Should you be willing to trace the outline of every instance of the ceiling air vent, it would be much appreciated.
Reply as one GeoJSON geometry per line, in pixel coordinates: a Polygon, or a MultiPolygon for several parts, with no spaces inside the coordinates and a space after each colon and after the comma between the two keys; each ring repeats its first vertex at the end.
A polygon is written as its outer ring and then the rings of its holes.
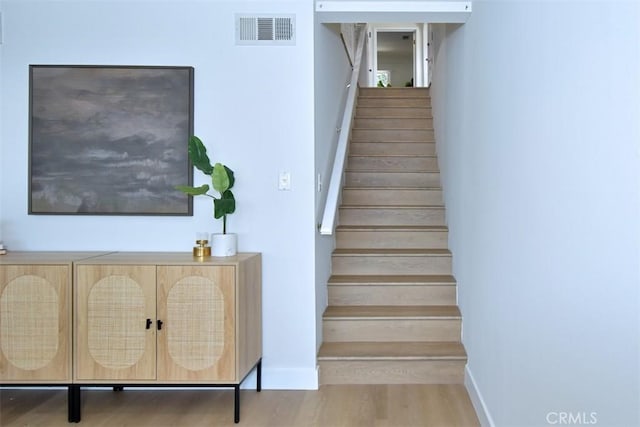
{"type": "Polygon", "coordinates": [[[241,45],[295,45],[295,15],[262,15],[258,16],[252,15],[236,15],[236,44],[241,45]]]}

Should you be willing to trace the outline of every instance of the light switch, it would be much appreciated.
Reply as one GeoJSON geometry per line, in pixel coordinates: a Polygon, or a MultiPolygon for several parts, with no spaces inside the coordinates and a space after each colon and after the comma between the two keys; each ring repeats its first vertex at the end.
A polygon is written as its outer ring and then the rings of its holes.
{"type": "Polygon", "coordinates": [[[278,188],[279,190],[283,191],[287,191],[291,190],[291,176],[290,172],[287,172],[283,171],[279,173],[278,188]]]}

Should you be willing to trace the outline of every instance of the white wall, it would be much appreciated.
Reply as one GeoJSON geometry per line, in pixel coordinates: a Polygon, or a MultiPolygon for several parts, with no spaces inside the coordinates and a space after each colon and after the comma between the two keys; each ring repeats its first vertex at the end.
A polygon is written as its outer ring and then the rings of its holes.
{"type": "Polygon", "coordinates": [[[433,92],[434,114],[453,254],[464,326],[463,340],[469,356],[470,389],[485,403],[489,419],[499,426],[534,426],[559,424],[559,412],[571,413],[573,420],[605,426],[640,426],[639,314],[640,310],[640,102],[640,5],[635,2],[528,2],[474,1],[473,12],[466,25],[438,27],[433,92]]]}
{"type": "MultiPolygon", "coordinates": [[[[315,132],[316,143],[315,156],[315,167],[316,173],[322,176],[322,192],[316,192],[316,224],[321,222],[338,139],[338,134],[336,130],[341,124],[347,92],[346,86],[351,78],[351,67],[340,36],[340,24],[323,24],[315,22],[315,132]]],[[[327,282],[331,272],[331,254],[335,245],[335,236],[324,236],[317,233],[315,250],[316,256],[316,344],[318,349],[322,342],[322,315],[327,305],[327,282]]]]}
{"type": "MultiPolygon", "coordinates": [[[[190,251],[198,230],[220,231],[222,225],[212,218],[210,200],[195,199],[193,217],[27,216],[28,160],[28,64],[86,64],[187,65],[195,67],[195,134],[201,137],[214,157],[228,164],[236,173],[235,193],[239,210],[228,219],[229,231],[239,233],[239,250],[263,252],[264,380],[265,388],[313,388],[317,386],[316,363],[315,273],[314,134],[313,1],[290,1],[272,2],[181,0],[104,1],[70,0],[1,0],[5,28],[1,62],[1,99],[2,107],[0,197],[5,243],[13,250],[115,250],[190,251]],[[234,13],[291,13],[297,15],[296,45],[263,47],[234,46],[234,13]],[[291,171],[292,191],[277,191],[277,178],[279,171],[291,171]]],[[[201,174],[195,173],[195,183],[205,183],[201,174]]]]}
{"type": "Polygon", "coordinates": [[[366,35],[365,42],[363,48],[363,53],[360,71],[358,79],[358,83],[359,87],[371,87],[371,79],[373,63],[373,59],[372,52],[374,51],[372,45],[372,38],[368,37],[368,35],[372,30],[373,27],[371,25],[367,25],[364,30],[366,35]]]}
{"type": "MultiPolygon", "coordinates": [[[[4,230],[3,209],[3,199],[1,196],[2,192],[0,191],[0,243],[4,242],[3,241],[4,230]]],[[[3,47],[1,42],[0,44],[0,93],[2,93],[3,79],[2,80],[3,60],[3,47]]],[[[0,170],[5,170],[7,167],[4,162],[4,151],[3,144],[0,143],[0,170]]],[[[3,107],[4,103],[0,101],[0,135],[2,135],[3,123],[2,116],[3,118],[3,107]]],[[[0,1],[0,31],[2,31],[3,17],[3,5],[0,1]]],[[[2,190],[3,186],[3,175],[4,174],[0,173],[0,190],[2,190]]],[[[4,34],[1,33],[0,32],[0,40],[4,34]]]]}

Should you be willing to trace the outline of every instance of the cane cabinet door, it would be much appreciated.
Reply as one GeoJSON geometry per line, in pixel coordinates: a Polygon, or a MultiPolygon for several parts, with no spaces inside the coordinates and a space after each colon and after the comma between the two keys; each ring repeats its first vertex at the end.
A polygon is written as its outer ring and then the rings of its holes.
{"type": "Polygon", "coordinates": [[[70,265],[0,265],[0,382],[67,382],[71,379],[70,284],[70,265]]]}
{"type": "Polygon", "coordinates": [[[235,363],[236,353],[235,332],[236,302],[235,287],[236,279],[234,266],[158,266],[158,320],[163,326],[158,332],[158,380],[165,382],[230,382],[235,380],[235,363]]]}
{"type": "Polygon", "coordinates": [[[75,321],[76,363],[75,379],[79,382],[86,381],[99,382],[103,381],[124,380],[131,382],[156,379],[156,266],[140,265],[76,265],[75,321]]]}

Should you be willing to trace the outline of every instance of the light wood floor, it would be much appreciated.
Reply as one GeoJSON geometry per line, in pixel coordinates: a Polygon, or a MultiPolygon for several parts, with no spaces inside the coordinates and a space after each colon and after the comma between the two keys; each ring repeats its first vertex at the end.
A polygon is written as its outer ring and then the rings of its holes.
{"type": "MultiPolygon", "coordinates": [[[[342,426],[385,427],[444,426],[478,426],[479,423],[464,386],[457,385],[342,385],[322,386],[318,391],[280,391],[264,390],[260,393],[248,389],[241,391],[241,418],[239,426],[305,427],[310,426],[337,427],[342,426]]],[[[151,426],[155,427],[174,426],[233,426],[233,390],[168,389],[142,390],[131,388],[121,392],[99,389],[82,389],[82,420],[79,426],[151,426]]],[[[0,394],[0,425],[4,427],[25,426],[68,427],[66,389],[1,389],[0,394]]]]}

